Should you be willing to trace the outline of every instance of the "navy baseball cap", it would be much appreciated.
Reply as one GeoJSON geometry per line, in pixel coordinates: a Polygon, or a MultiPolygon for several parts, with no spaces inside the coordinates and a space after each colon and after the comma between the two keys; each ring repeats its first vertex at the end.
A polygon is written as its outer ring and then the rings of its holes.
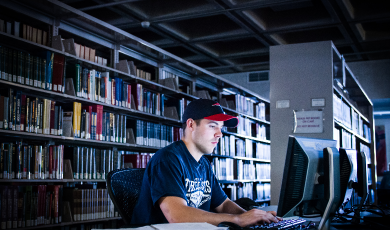
{"type": "Polygon", "coordinates": [[[238,119],[237,117],[225,114],[220,104],[212,100],[206,99],[197,99],[188,104],[184,112],[183,117],[183,123],[184,123],[190,118],[194,119],[195,120],[202,119],[206,119],[216,121],[224,121],[224,126],[229,127],[236,127],[238,124],[238,119]]]}

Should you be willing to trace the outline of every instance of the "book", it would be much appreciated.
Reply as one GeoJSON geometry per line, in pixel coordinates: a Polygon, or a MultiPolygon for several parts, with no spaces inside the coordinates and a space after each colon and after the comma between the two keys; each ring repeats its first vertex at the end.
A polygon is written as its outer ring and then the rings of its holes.
{"type": "Polygon", "coordinates": [[[96,51],[95,49],[90,48],[89,60],[93,62],[95,61],[95,57],[96,51]]]}
{"type": "Polygon", "coordinates": [[[117,63],[117,68],[118,70],[126,73],[126,74],[130,74],[130,70],[129,65],[127,60],[120,60],[118,64],[117,63]]]}
{"type": "Polygon", "coordinates": [[[70,137],[74,136],[73,125],[73,112],[63,112],[63,126],[62,124],[63,128],[62,135],[66,137],[70,137]]]}
{"type": "Polygon", "coordinates": [[[84,46],[84,59],[89,60],[90,59],[89,54],[90,56],[90,48],[86,46],[84,46]]]}
{"type": "Polygon", "coordinates": [[[54,54],[53,65],[53,91],[62,92],[63,78],[65,61],[65,57],[62,55],[58,54],[54,54]]]}
{"type": "Polygon", "coordinates": [[[77,56],[76,51],[76,44],[74,43],[74,39],[72,38],[68,38],[70,39],[65,39],[62,41],[64,45],[65,52],[69,53],[70,54],[77,56]]]}
{"type": "Polygon", "coordinates": [[[102,131],[103,113],[103,106],[101,105],[93,105],[92,108],[92,112],[96,113],[96,134],[97,140],[103,140],[102,131]]]}
{"type": "Polygon", "coordinates": [[[80,57],[80,46],[81,48],[80,44],[76,43],[74,43],[75,53],[76,56],[79,57],[80,57]]]}
{"type": "Polygon", "coordinates": [[[0,94],[0,129],[3,129],[4,127],[4,111],[5,107],[3,106],[5,106],[4,101],[4,96],[1,96],[0,94]]]}
{"type": "Polygon", "coordinates": [[[62,42],[61,35],[55,35],[57,36],[52,36],[52,48],[62,51],[64,51],[64,46],[62,42]]]}

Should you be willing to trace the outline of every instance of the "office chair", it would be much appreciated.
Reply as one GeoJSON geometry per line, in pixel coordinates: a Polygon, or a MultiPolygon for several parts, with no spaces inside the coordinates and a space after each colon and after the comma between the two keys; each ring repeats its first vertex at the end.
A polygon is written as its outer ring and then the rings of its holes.
{"type": "Polygon", "coordinates": [[[109,172],[107,176],[107,186],[108,192],[113,203],[116,208],[117,208],[120,215],[123,219],[126,225],[130,225],[131,219],[135,205],[136,205],[141,191],[142,182],[145,169],[137,168],[127,168],[123,169],[119,169],[109,172]]]}

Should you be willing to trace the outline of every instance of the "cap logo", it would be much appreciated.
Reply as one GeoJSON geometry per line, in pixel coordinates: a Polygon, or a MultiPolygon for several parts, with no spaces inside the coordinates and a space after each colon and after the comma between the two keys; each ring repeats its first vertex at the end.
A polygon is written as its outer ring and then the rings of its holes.
{"type": "Polygon", "coordinates": [[[218,103],[216,103],[211,106],[220,106],[220,104],[218,103]]]}

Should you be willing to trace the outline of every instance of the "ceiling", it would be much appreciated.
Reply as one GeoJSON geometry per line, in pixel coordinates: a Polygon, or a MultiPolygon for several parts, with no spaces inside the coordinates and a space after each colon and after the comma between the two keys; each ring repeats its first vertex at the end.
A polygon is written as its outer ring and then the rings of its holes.
{"type": "Polygon", "coordinates": [[[275,45],[331,40],[348,62],[386,59],[390,59],[390,4],[384,0],[230,0],[198,0],[194,1],[182,0],[118,0],[114,1],[102,0],[60,0],[60,1],[127,32],[207,70],[216,74],[223,74],[264,70],[269,70],[269,47],[275,45]]]}

